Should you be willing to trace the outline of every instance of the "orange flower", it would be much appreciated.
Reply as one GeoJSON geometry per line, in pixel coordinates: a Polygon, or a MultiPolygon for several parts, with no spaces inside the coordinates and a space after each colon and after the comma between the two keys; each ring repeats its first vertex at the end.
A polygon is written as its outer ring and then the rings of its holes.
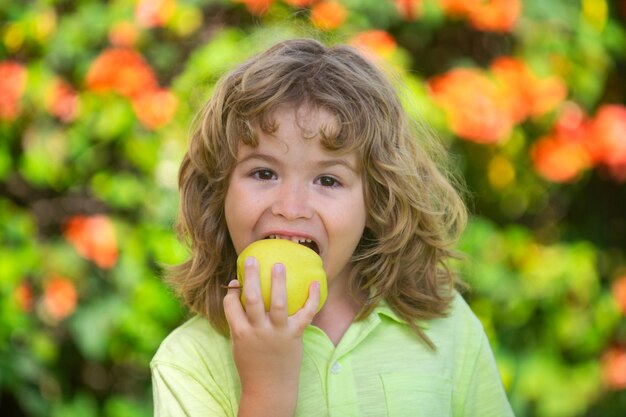
{"type": "Polygon", "coordinates": [[[154,130],[163,126],[171,120],[176,110],[178,101],[175,95],[167,90],[161,89],[149,91],[137,97],[132,103],[134,112],[139,120],[146,128],[154,130]]]}
{"type": "Polygon", "coordinates": [[[567,182],[575,180],[580,174],[583,171],[591,166],[591,162],[585,145],[582,141],[570,140],[569,138],[557,135],[549,135],[539,139],[531,148],[531,156],[533,160],[534,166],[538,173],[550,181],[557,182],[567,182]]]}
{"type": "Polygon", "coordinates": [[[559,77],[554,76],[540,79],[536,79],[530,95],[530,102],[529,115],[535,117],[545,114],[553,110],[566,99],[568,93],[567,88],[567,84],[559,77]]]}
{"type": "Polygon", "coordinates": [[[44,287],[43,306],[46,312],[55,320],[63,320],[74,312],[77,304],[78,296],[76,289],[73,283],[67,279],[59,276],[54,276],[46,282],[44,287]]]}
{"type": "Polygon", "coordinates": [[[626,274],[613,282],[612,287],[612,294],[618,306],[622,313],[626,315],[626,274]]]}
{"type": "Polygon", "coordinates": [[[78,111],[79,100],[78,95],[71,85],[60,78],[56,77],[49,88],[45,96],[45,106],[48,112],[66,123],[75,119],[78,111]]]}
{"type": "Polygon", "coordinates": [[[477,7],[482,0],[439,0],[440,7],[449,15],[465,15],[473,8],[477,7]]]}
{"type": "Polygon", "coordinates": [[[336,29],[343,24],[347,17],[347,10],[342,5],[335,1],[331,0],[324,0],[312,6],[310,18],[315,26],[322,30],[328,31],[336,29]]]}
{"type": "Polygon", "coordinates": [[[457,136],[479,143],[494,143],[507,139],[511,132],[513,125],[510,108],[505,96],[497,87],[495,83],[482,72],[476,69],[464,68],[456,68],[442,75],[432,78],[428,83],[430,96],[442,107],[446,114],[450,128],[457,136]]]}
{"type": "Polygon", "coordinates": [[[139,31],[133,23],[125,21],[117,23],[110,29],[108,37],[112,45],[119,48],[130,48],[134,46],[139,36],[139,31]]]}
{"type": "Polygon", "coordinates": [[[297,7],[301,8],[306,7],[312,4],[312,3],[317,0],[283,0],[284,3],[294,7],[297,7]]]}
{"type": "Polygon", "coordinates": [[[391,34],[383,30],[372,30],[368,31],[362,32],[353,37],[348,43],[360,50],[365,54],[371,58],[386,58],[393,54],[397,47],[397,43],[391,34]]]}
{"type": "Polygon", "coordinates": [[[626,389],[626,349],[618,347],[613,347],[606,351],[602,356],[601,361],[603,378],[604,382],[609,389],[616,390],[621,390],[626,389]]]}
{"type": "Polygon", "coordinates": [[[86,78],[87,87],[92,90],[97,91],[113,91],[125,96],[131,98],[139,95],[149,90],[153,90],[157,88],[158,84],[152,68],[148,65],[140,54],[133,50],[121,48],[110,48],[101,53],[91,64],[88,70],[86,78]]]}
{"type": "Polygon", "coordinates": [[[520,0],[490,0],[477,2],[477,5],[469,10],[468,17],[471,25],[478,30],[500,32],[510,32],[514,27],[521,14],[522,5],[520,0]]]}
{"type": "Polygon", "coordinates": [[[233,0],[234,2],[243,3],[246,7],[249,12],[255,15],[261,15],[265,13],[272,5],[274,0],[233,0]]]}
{"type": "Polygon", "coordinates": [[[490,71],[494,74],[495,78],[510,104],[513,119],[516,123],[524,120],[529,116],[540,116],[556,108],[565,98],[567,94],[566,84],[559,77],[538,78],[523,61],[512,57],[499,57],[490,64],[490,71]]]}
{"type": "Polygon", "coordinates": [[[394,0],[395,5],[401,17],[406,20],[411,21],[415,20],[421,13],[422,4],[422,0],[394,0]]]}
{"type": "Polygon", "coordinates": [[[134,111],[141,124],[150,129],[156,129],[162,127],[172,118],[177,106],[177,99],[172,93],[159,87],[155,76],[151,68],[138,53],[129,49],[113,48],[102,53],[92,64],[87,75],[87,84],[90,89],[97,91],[114,91],[131,99],[134,111]]]}
{"type": "Polygon", "coordinates": [[[523,121],[528,116],[530,107],[529,96],[534,84],[532,75],[529,69],[524,62],[512,57],[505,56],[495,59],[490,66],[490,70],[503,93],[509,103],[512,120],[517,123],[523,121]]]}
{"type": "Polygon", "coordinates": [[[31,285],[24,281],[19,284],[19,286],[14,289],[13,296],[19,307],[22,311],[27,312],[33,311],[32,310],[34,298],[33,291],[31,285]]]}
{"type": "Polygon", "coordinates": [[[0,120],[10,121],[16,118],[20,110],[19,102],[26,86],[26,81],[27,75],[25,67],[21,64],[13,61],[0,61],[0,120]]]}
{"type": "Polygon", "coordinates": [[[508,32],[512,30],[520,16],[522,5],[521,0],[439,0],[440,5],[445,12],[450,15],[459,16],[467,18],[472,26],[479,30],[485,31],[508,32]]]}
{"type": "Polygon", "coordinates": [[[585,112],[576,104],[571,102],[565,104],[561,109],[553,130],[550,134],[541,138],[532,146],[530,151],[535,170],[546,179],[555,182],[567,182],[575,180],[585,170],[591,167],[593,162],[587,146],[588,128],[588,122],[585,112]]]}
{"type": "Polygon", "coordinates": [[[554,126],[554,130],[556,134],[562,137],[568,137],[573,140],[584,141],[586,142],[587,138],[589,121],[588,116],[582,108],[576,102],[566,102],[561,106],[558,117],[554,126]]]}
{"type": "Polygon", "coordinates": [[[81,256],[92,261],[101,268],[106,269],[112,268],[116,264],[118,256],[118,251],[115,232],[112,222],[107,216],[103,215],[86,216],[78,215],[71,218],[66,225],[64,233],[65,238],[70,242],[81,256]]]}
{"type": "Polygon", "coordinates": [[[135,18],[139,25],[147,28],[158,27],[162,27],[174,13],[177,5],[175,0],[138,0],[135,10],[135,18]]]}
{"type": "Polygon", "coordinates": [[[588,143],[590,151],[595,161],[606,166],[614,178],[619,181],[626,181],[626,106],[620,105],[612,105],[608,104],[600,107],[590,125],[588,143]]]}

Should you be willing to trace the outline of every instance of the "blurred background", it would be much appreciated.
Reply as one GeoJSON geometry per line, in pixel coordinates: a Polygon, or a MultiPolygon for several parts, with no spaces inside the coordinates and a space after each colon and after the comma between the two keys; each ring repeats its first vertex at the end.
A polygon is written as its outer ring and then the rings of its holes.
{"type": "Polygon", "coordinates": [[[488,332],[509,398],[518,417],[626,416],[626,0],[3,0],[0,11],[0,416],[134,417],[152,415],[149,363],[161,340],[188,315],[162,281],[164,267],[181,261],[188,255],[171,231],[177,211],[177,169],[186,145],[191,120],[221,74],[246,57],[280,39],[313,35],[329,43],[348,42],[400,74],[408,92],[405,96],[410,113],[427,123],[449,148],[468,186],[472,220],[460,245],[471,260],[459,266],[472,289],[465,295],[488,332]]]}

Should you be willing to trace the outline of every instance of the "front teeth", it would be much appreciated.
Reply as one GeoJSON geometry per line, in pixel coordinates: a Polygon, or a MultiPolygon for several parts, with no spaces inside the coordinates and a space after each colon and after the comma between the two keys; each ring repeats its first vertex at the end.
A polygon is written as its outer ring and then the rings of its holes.
{"type": "Polygon", "coordinates": [[[301,237],[289,236],[275,235],[271,235],[267,237],[270,239],[279,239],[290,240],[293,242],[302,244],[303,243],[311,243],[312,241],[313,240],[301,237]]]}

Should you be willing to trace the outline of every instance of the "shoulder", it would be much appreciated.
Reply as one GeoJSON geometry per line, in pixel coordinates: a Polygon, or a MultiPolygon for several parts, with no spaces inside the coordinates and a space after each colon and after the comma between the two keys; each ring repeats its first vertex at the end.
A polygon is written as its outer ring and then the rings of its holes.
{"type": "Polygon", "coordinates": [[[482,334],[484,331],[483,326],[480,321],[471,309],[467,302],[461,294],[455,291],[452,300],[449,305],[447,313],[444,317],[430,320],[427,326],[434,331],[453,332],[462,336],[468,336],[477,334],[482,334]]]}
{"type": "Polygon", "coordinates": [[[483,326],[462,296],[456,293],[455,300],[451,303],[450,314],[446,319],[450,321],[450,329],[454,331],[449,343],[442,343],[442,348],[453,353],[454,369],[452,373],[455,395],[454,408],[464,415],[479,416],[513,416],[501,379],[495,358],[486,333],[483,326]]]}
{"type": "Polygon", "coordinates": [[[484,327],[461,294],[455,292],[447,313],[445,317],[430,320],[425,322],[425,332],[432,341],[436,347],[438,354],[462,360],[470,361],[478,355],[485,347],[484,345],[488,343],[484,327]]]}
{"type": "Polygon", "coordinates": [[[206,319],[200,316],[195,316],[172,331],[163,341],[159,347],[151,362],[151,366],[166,365],[185,368],[195,369],[200,359],[205,363],[209,360],[214,359],[221,362],[226,358],[230,357],[230,343],[228,339],[213,328],[206,319]]]}
{"type": "Polygon", "coordinates": [[[155,415],[235,415],[240,390],[238,377],[231,351],[229,339],[215,330],[204,317],[196,316],[172,331],[163,341],[150,363],[155,411],[155,415]]]}
{"type": "Polygon", "coordinates": [[[465,299],[460,293],[455,291],[453,300],[450,304],[448,315],[447,318],[457,325],[460,325],[475,330],[483,330],[483,326],[465,299]]]}
{"type": "MultiPolygon", "coordinates": [[[[460,293],[454,291],[445,315],[442,317],[430,319],[417,319],[416,324],[435,346],[435,351],[430,351],[434,356],[450,362],[454,358],[463,358],[468,359],[480,351],[487,340],[483,326],[466,301],[460,293]]],[[[388,319],[382,321],[383,327],[387,331],[396,331],[415,336],[408,323],[393,310],[387,302],[381,302],[373,312],[388,319]]]]}
{"type": "MultiPolygon", "coordinates": [[[[439,340],[445,341],[455,339],[480,335],[484,333],[483,326],[461,294],[455,290],[452,295],[451,300],[443,317],[428,319],[418,319],[416,323],[436,345],[439,340]]],[[[392,319],[384,321],[388,325],[394,324],[409,327],[408,323],[395,312],[387,301],[383,301],[374,309],[374,313],[392,319]]]]}
{"type": "MultiPolygon", "coordinates": [[[[504,392],[496,363],[484,327],[461,294],[455,292],[444,317],[428,320],[420,320],[418,324],[435,346],[435,350],[420,348],[423,344],[395,343],[402,346],[402,352],[409,352],[410,358],[401,357],[397,350],[393,356],[401,359],[404,368],[410,376],[410,382],[401,382],[406,387],[410,383],[422,390],[422,385],[427,385],[429,390],[438,390],[444,393],[447,398],[451,399],[450,408],[455,411],[451,415],[476,416],[513,416],[504,392]]],[[[399,328],[403,326],[408,329],[408,324],[389,313],[385,313],[395,320],[386,320],[389,327],[399,328]]],[[[448,415],[443,412],[435,415],[448,415]]]]}

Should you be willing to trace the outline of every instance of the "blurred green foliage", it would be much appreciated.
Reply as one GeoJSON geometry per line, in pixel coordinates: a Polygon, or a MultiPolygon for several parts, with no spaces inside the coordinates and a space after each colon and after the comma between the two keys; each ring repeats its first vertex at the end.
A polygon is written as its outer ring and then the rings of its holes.
{"type": "MultiPolygon", "coordinates": [[[[149,416],[152,410],[148,363],[161,341],[187,314],[161,280],[164,266],[182,261],[188,255],[172,231],[177,208],[177,168],[185,149],[190,122],[220,75],[240,60],[282,38],[316,35],[328,42],[366,43],[378,58],[397,71],[406,86],[408,111],[426,122],[449,147],[467,183],[473,218],[460,246],[469,259],[457,265],[472,289],[465,295],[488,331],[513,408],[519,417],[622,416],[626,411],[626,287],[620,283],[626,279],[626,160],[595,160],[579,165],[550,154],[546,169],[536,144],[564,128],[573,138],[577,115],[602,128],[598,111],[609,104],[626,109],[626,0],[539,0],[478,2],[467,0],[338,0],[321,24],[315,8],[325,1],[303,1],[239,0],[31,0],[0,3],[0,414],[4,416],[149,416]],[[552,77],[566,86],[565,96],[539,96],[555,102],[546,110],[514,120],[505,136],[485,143],[488,127],[472,140],[454,128],[453,117],[484,116],[471,107],[472,96],[447,109],[433,94],[433,80],[461,67],[490,73],[497,57],[515,57],[537,80],[552,77]],[[517,4],[522,8],[508,25],[506,16],[517,4]],[[572,175],[557,178],[561,168],[574,169],[572,175]],[[106,51],[127,51],[105,59],[106,51]],[[468,8],[483,3],[478,14],[468,8]]],[[[609,134],[613,157],[626,148],[626,116],[618,117],[591,139],[609,134]]],[[[559,147],[571,144],[557,137],[559,147]]]]}

